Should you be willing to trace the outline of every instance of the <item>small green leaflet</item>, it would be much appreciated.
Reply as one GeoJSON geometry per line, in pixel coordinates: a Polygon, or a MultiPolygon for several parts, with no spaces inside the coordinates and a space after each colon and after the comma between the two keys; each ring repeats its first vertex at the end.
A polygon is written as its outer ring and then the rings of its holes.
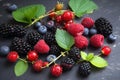
{"type": "Polygon", "coordinates": [[[16,64],[14,68],[14,71],[16,76],[20,76],[26,72],[28,68],[28,63],[21,60],[19,60],[16,64]]]}
{"type": "Polygon", "coordinates": [[[107,66],[108,66],[108,65],[107,61],[102,58],[103,57],[97,56],[93,56],[95,57],[91,60],[90,61],[91,64],[98,68],[103,68],[107,66]]]}
{"type": "Polygon", "coordinates": [[[94,55],[93,53],[89,53],[86,58],[87,61],[89,61],[93,59],[94,55]]]}
{"type": "Polygon", "coordinates": [[[84,15],[84,14],[91,13],[96,9],[99,7],[92,1],[90,0],[70,0],[69,3],[69,5],[73,12],[75,12],[75,15],[78,17],[80,17],[84,15]]]}
{"type": "Polygon", "coordinates": [[[31,23],[33,19],[35,19],[39,17],[40,16],[45,14],[46,10],[44,6],[40,4],[35,4],[37,5],[31,5],[23,7],[13,12],[12,15],[15,20],[19,22],[27,23],[31,23]]]}
{"type": "Polygon", "coordinates": [[[85,60],[86,60],[87,55],[88,54],[82,51],[80,53],[82,59],[85,60]]]}
{"type": "Polygon", "coordinates": [[[55,36],[55,38],[57,42],[58,45],[62,48],[66,50],[70,50],[71,47],[74,43],[74,39],[69,33],[64,30],[57,29],[55,36]]]}

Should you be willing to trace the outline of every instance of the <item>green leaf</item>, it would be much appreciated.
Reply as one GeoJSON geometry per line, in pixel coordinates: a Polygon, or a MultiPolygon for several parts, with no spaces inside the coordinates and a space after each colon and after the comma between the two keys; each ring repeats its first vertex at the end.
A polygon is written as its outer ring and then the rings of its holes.
{"type": "Polygon", "coordinates": [[[85,60],[86,60],[87,55],[88,54],[82,51],[80,53],[82,59],[85,60]]]}
{"type": "Polygon", "coordinates": [[[16,64],[14,68],[14,71],[16,76],[20,76],[26,72],[28,68],[28,63],[21,60],[19,60],[16,64]]]}
{"type": "Polygon", "coordinates": [[[73,12],[75,12],[75,15],[78,17],[80,17],[84,15],[85,14],[93,12],[94,10],[98,8],[98,7],[93,1],[89,0],[70,0],[69,3],[69,5],[73,12]]]}
{"type": "Polygon", "coordinates": [[[94,58],[94,54],[93,53],[89,53],[86,58],[87,61],[89,61],[93,59],[94,58]]]}
{"type": "Polygon", "coordinates": [[[98,56],[94,56],[94,57],[91,61],[90,59],[91,64],[95,66],[95,67],[102,68],[106,67],[108,65],[107,61],[102,58],[103,57],[98,56]]]}
{"type": "Polygon", "coordinates": [[[36,4],[38,5],[31,5],[23,7],[13,12],[12,15],[15,20],[19,22],[27,23],[31,23],[33,19],[35,19],[44,14],[45,14],[46,11],[44,6],[40,4],[36,4]]]}
{"type": "Polygon", "coordinates": [[[69,33],[64,30],[57,29],[55,36],[55,38],[57,42],[58,45],[62,48],[66,50],[70,50],[71,47],[74,43],[74,39],[69,33]]]}

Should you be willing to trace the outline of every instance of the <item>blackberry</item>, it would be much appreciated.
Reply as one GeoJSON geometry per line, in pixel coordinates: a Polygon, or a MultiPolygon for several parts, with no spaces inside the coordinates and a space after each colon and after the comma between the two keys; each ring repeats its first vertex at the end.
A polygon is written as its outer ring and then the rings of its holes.
{"type": "Polygon", "coordinates": [[[52,45],[51,44],[49,53],[53,54],[58,55],[60,54],[60,50],[59,46],[55,45],[52,45]]]}
{"type": "Polygon", "coordinates": [[[28,33],[27,38],[27,42],[33,46],[41,39],[43,38],[43,36],[37,32],[33,31],[33,32],[28,33]]]}
{"type": "Polygon", "coordinates": [[[91,70],[91,64],[89,62],[83,61],[85,62],[81,62],[79,66],[79,74],[84,77],[88,76],[90,74],[91,70]]]}
{"type": "Polygon", "coordinates": [[[71,70],[75,63],[73,59],[68,57],[69,58],[64,59],[61,63],[61,67],[62,66],[64,71],[66,71],[71,70]]]}
{"type": "Polygon", "coordinates": [[[32,50],[31,45],[30,46],[27,42],[20,38],[16,37],[12,40],[11,46],[10,47],[12,51],[15,51],[19,53],[20,54],[27,54],[28,52],[28,51],[32,50]]]}
{"type": "Polygon", "coordinates": [[[78,48],[74,46],[74,48],[73,46],[69,52],[69,55],[68,56],[74,60],[76,63],[80,58],[80,52],[79,48],[78,48]]]}
{"type": "Polygon", "coordinates": [[[95,22],[95,25],[98,33],[99,33],[105,36],[106,37],[112,33],[113,29],[111,24],[107,19],[100,17],[102,18],[98,18],[95,22]]]}
{"type": "Polygon", "coordinates": [[[51,32],[47,32],[44,37],[45,41],[48,45],[51,45],[56,43],[55,39],[55,35],[51,32]]]}
{"type": "Polygon", "coordinates": [[[1,25],[0,26],[0,35],[4,37],[23,37],[26,33],[25,27],[24,29],[21,25],[11,24],[3,24],[1,25]]]}
{"type": "Polygon", "coordinates": [[[13,37],[14,35],[15,30],[13,26],[6,24],[1,24],[0,27],[0,35],[3,37],[13,37]]]}

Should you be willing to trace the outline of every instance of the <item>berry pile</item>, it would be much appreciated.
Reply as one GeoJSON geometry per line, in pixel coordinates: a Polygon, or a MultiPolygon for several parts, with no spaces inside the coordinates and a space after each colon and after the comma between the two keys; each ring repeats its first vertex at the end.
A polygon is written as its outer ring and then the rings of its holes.
{"type": "MultiPolygon", "coordinates": [[[[90,47],[101,48],[101,53],[106,56],[110,55],[111,49],[109,46],[103,46],[104,44],[104,39],[107,38],[110,42],[114,42],[116,40],[116,36],[112,33],[113,31],[112,25],[111,24],[107,19],[103,18],[98,18],[98,19],[94,21],[92,18],[88,17],[83,18],[81,22],[82,23],[74,22],[74,20],[75,16],[73,12],[69,10],[63,10],[63,13],[59,14],[56,13],[56,11],[59,11],[63,9],[63,3],[58,2],[54,10],[52,10],[48,13],[49,15],[50,20],[48,21],[44,24],[38,21],[36,21],[36,23],[34,25],[36,31],[29,31],[27,35],[26,34],[27,32],[25,28],[22,27],[24,26],[9,24],[4,24],[0,25],[0,36],[7,38],[9,37],[13,37],[10,47],[5,45],[1,46],[0,49],[0,55],[4,55],[5,57],[7,54],[7,59],[11,62],[16,62],[18,59],[23,61],[32,63],[34,71],[40,72],[43,69],[48,67],[52,64],[53,64],[50,70],[51,74],[56,77],[59,77],[62,73],[62,72],[71,70],[75,65],[75,64],[79,64],[79,74],[82,76],[87,76],[90,74],[92,67],[90,61],[93,57],[93,54],[91,54],[86,58],[87,53],[86,55],[85,55],[83,60],[81,63],[81,56],[82,58],[84,57],[80,55],[80,51],[81,51],[87,48],[90,43],[90,47]],[[72,39],[73,37],[73,40],[74,42],[71,48],[67,50],[61,49],[63,48],[59,46],[64,44],[60,43],[58,45],[58,43],[56,39],[56,33],[57,29],[65,31],[72,39]],[[60,62],[60,64],[54,63],[61,57],[63,56],[67,56],[65,59],[60,62]],[[39,54],[41,56],[45,54],[47,55],[46,61],[41,61],[43,60],[39,59],[39,54]],[[21,56],[22,55],[26,56],[26,59],[24,60],[20,58],[21,56]],[[90,37],[90,39],[87,38],[90,37]]],[[[11,11],[13,11],[17,9],[17,5],[13,5],[9,7],[10,12],[11,11]]],[[[69,45],[71,44],[66,44],[69,45]]],[[[97,66],[100,67],[102,66],[97,66]]]]}

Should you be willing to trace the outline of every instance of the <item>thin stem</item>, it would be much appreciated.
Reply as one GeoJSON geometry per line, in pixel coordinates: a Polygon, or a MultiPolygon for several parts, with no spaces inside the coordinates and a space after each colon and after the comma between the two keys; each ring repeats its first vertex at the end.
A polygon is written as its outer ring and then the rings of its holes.
{"type": "Polygon", "coordinates": [[[20,58],[17,58],[20,60],[26,63],[28,62],[24,59],[20,58]]]}

